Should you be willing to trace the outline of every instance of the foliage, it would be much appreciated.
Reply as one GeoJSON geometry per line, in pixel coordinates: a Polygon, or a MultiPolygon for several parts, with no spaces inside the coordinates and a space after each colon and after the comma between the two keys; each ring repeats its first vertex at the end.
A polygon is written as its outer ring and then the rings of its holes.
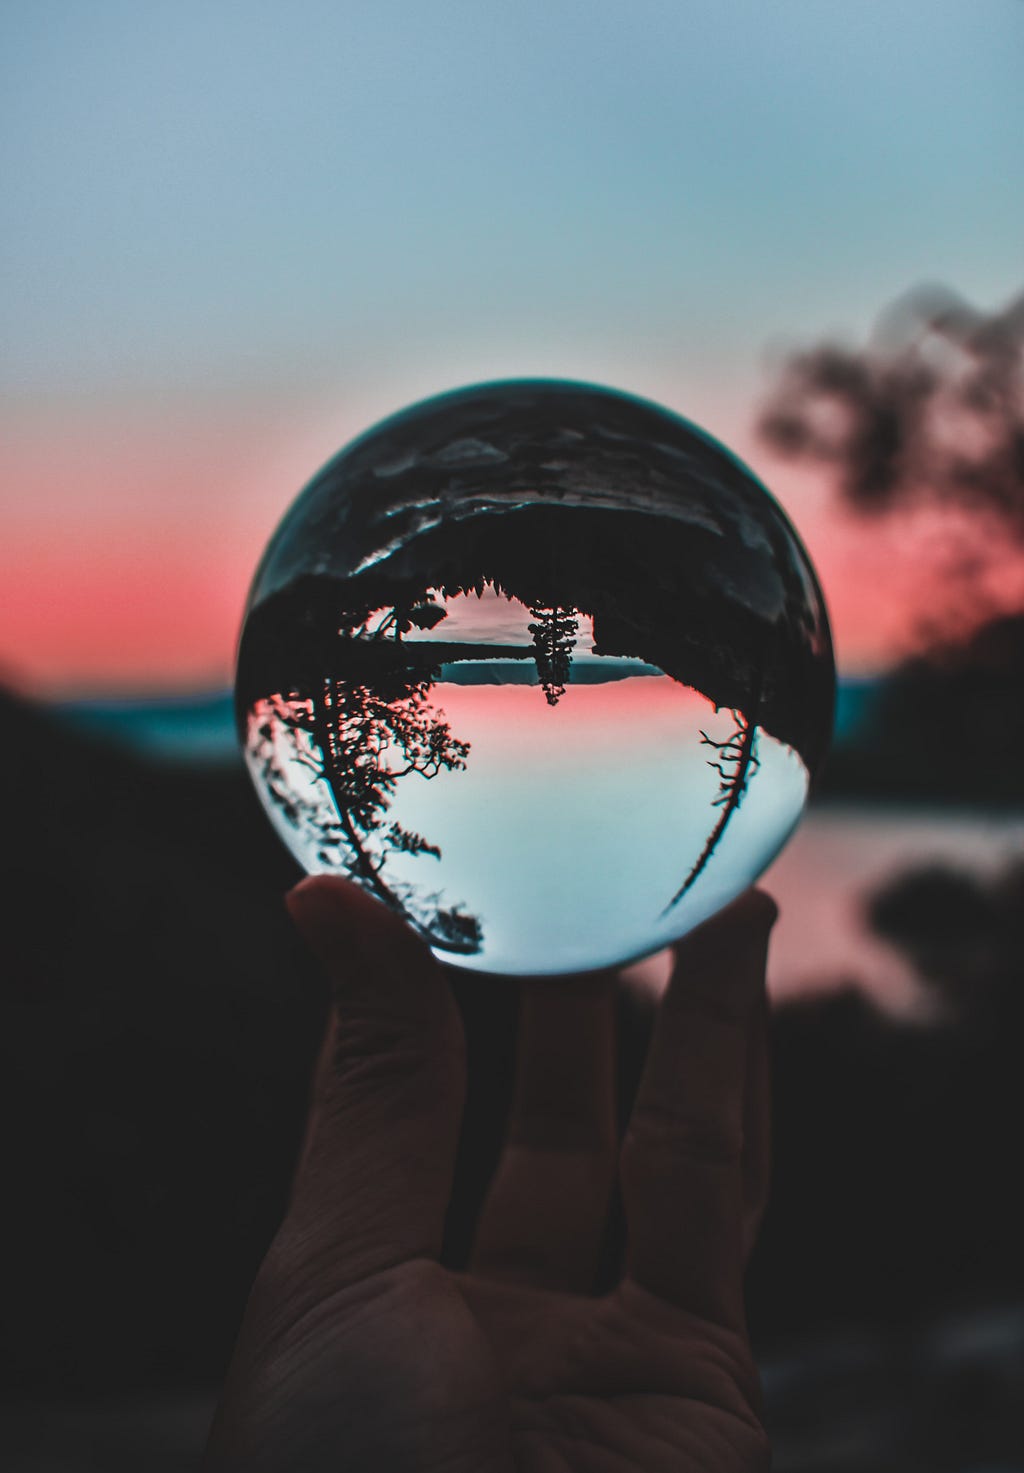
{"type": "MultiPolygon", "coordinates": [[[[397,784],[415,774],[426,780],[465,767],[470,746],[453,735],[444,714],[428,700],[432,680],[385,669],[376,683],[325,676],[315,697],[276,696],[258,703],[250,717],[248,750],[267,794],[289,824],[302,831],[314,847],[319,862],[357,878],[383,901],[404,914],[430,941],[454,951],[476,951],[480,944],[480,923],[457,908],[442,906],[440,894],[424,896],[416,885],[390,878],[387,868],[391,855],[441,858],[440,848],[394,819],[384,825],[397,784]],[[314,780],[304,789],[295,780],[294,765],[310,770],[314,780]]],[[[404,617],[386,621],[397,640],[404,617]]]]}
{"type": "Polygon", "coordinates": [[[578,611],[575,607],[564,608],[556,607],[531,607],[530,612],[535,621],[528,626],[533,639],[537,669],[547,703],[554,707],[565,691],[570,675],[571,653],[575,645],[579,626],[578,611]]]}

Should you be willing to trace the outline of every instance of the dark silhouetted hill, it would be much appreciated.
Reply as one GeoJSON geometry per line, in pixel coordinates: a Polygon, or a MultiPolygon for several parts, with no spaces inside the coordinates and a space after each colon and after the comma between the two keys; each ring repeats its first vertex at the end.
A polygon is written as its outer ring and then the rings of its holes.
{"type": "Polygon", "coordinates": [[[870,721],[862,726],[855,741],[837,745],[828,759],[819,787],[820,794],[840,796],[862,794],[899,801],[963,801],[998,806],[1024,803],[1024,617],[1023,613],[993,619],[964,640],[940,645],[900,665],[872,691],[870,721]]]}

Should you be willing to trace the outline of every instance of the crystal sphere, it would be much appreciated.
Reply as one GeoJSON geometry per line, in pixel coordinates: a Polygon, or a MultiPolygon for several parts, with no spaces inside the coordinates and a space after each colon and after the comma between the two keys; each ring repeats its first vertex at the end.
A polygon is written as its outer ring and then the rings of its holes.
{"type": "Polygon", "coordinates": [[[747,468],[702,430],[658,406],[605,388],[555,381],[515,381],[471,387],[417,404],[364,434],[321,469],[286,513],[255,574],[240,644],[236,692],[237,722],[249,771],[273,825],[306,870],[349,876],[403,916],[443,959],[467,968],[503,974],[551,974],[609,967],[660,949],[734,898],[767,866],[796,826],[830,734],[835,676],[826,613],[810,560],[778,505],[747,468]]]}

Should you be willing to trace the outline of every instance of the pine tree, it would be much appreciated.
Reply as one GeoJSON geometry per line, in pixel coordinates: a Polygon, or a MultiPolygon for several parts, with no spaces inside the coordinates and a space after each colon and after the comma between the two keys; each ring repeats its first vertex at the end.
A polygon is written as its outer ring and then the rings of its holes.
{"type": "Polygon", "coordinates": [[[570,677],[572,651],[575,646],[579,624],[578,611],[575,607],[565,608],[555,607],[531,607],[530,612],[535,622],[528,626],[533,639],[538,675],[548,704],[553,708],[564,693],[570,677]]]}

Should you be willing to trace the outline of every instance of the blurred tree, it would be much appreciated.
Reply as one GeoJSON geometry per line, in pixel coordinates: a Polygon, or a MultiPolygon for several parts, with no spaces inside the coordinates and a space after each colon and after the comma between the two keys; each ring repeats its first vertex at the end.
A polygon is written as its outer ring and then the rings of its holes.
{"type": "Polygon", "coordinates": [[[1024,743],[1024,292],[991,314],[979,310],[946,288],[922,285],[886,309],[870,342],[860,350],[829,342],[793,353],[782,363],[760,417],[759,433],[776,452],[822,466],[833,474],[840,499],[849,507],[870,517],[921,510],[956,514],[952,532],[928,569],[932,597],[918,627],[918,649],[889,675],[873,707],[872,729],[860,750],[835,752],[827,778],[839,788],[871,788],[905,796],[946,796],[997,800],[1024,795],[1020,754],[1024,743]]]}
{"type": "Polygon", "coordinates": [[[996,313],[983,313],[944,287],[922,286],[907,293],[884,312],[871,343],[861,351],[830,342],[792,354],[783,362],[760,418],[761,436],[780,453],[832,467],[845,502],[861,511],[882,513],[903,507],[950,504],[996,517],[1013,539],[1024,543],[1024,292],[996,313]]]}

